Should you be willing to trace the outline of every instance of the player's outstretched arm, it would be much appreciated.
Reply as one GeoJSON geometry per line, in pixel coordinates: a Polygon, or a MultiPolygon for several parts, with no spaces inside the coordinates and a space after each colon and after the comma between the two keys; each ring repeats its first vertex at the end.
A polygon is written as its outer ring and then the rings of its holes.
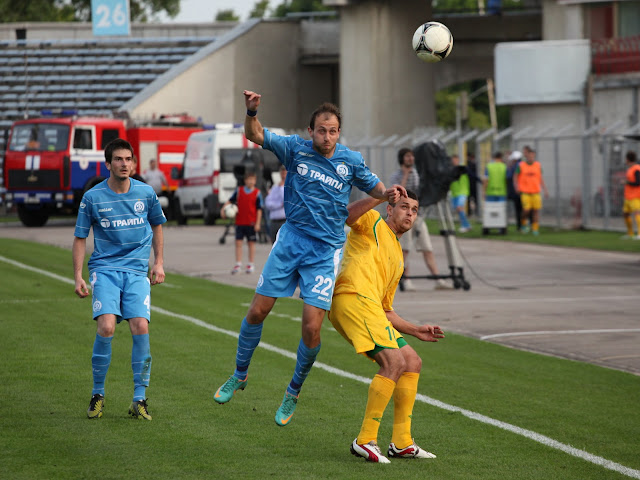
{"type": "Polygon", "coordinates": [[[153,285],[163,283],[165,279],[165,275],[163,267],[163,235],[162,224],[158,225],[153,225],[152,228],[153,233],[152,246],[154,253],[154,263],[149,274],[150,283],[153,285]]]}
{"type": "Polygon", "coordinates": [[[86,238],[74,237],[72,249],[73,266],[74,270],[75,286],[75,293],[81,298],[87,297],[89,293],[86,283],[82,276],[84,262],[86,250],[86,238]]]}
{"type": "Polygon", "coordinates": [[[245,135],[247,139],[257,144],[262,146],[264,142],[264,131],[262,126],[257,117],[257,111],[260,104],[261,95],[252,91],[244,90],[243,93],[245,98],[245,102],[247,110],[247,114],[245,117],[245,135]],[[249,112],[255,112],[255,115],[250,115],[249,112]]]}
{"type": "Polygon", "coordinates": [[[379,199],[371,197],[365,197],[361,199],[351,203],[347,205],[348,215],[346,222],[346,224],[350,226],[354,224],[358,219],[368,211],[385,202],[386,199],[384,198],[379,199]]]}
{"type": "Polygon", "coordinates": [[[404,334],[411,335],[423,341],[433,342],[437,342],[439,339],[444,338],[444,333],[439,326],[435,325],[434,326],[426,324],[424,325],[416,325],[403,319],[394,311],[385,311],[387,317],[394,327],[395,329],[404,334]]]}

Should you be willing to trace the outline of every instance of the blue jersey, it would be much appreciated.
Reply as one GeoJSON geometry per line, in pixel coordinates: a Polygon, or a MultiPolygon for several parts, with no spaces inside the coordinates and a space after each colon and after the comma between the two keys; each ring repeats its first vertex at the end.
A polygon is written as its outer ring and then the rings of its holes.
{"type": "Polygon", "coordinates": [[[128,193],[118,194],[110,189],[106,180],[98,184],[84,194],[79,209],[74,235],[80,238],[86,238],[93,226],[94,250],[88,263],[89,272],[105,269],[130,272],[147,275],[153,235],[151,226],[163,224],[166,220],[157,196],[151,186],[130,178],[131,185],[128,193]]]}
{"type": "Polygon", "coordinates": [[[326,158],[313,149],[311,140],[304,140],[299,135],[283,136],[277,135],[264,128],[264,148],[272,151],[286,168],[288,173],[285,180],[284,201],[287,224],[295,231],[305,236],[317,239],[340,248],[346,240],[344,225],[348,215],[347,206],[353,185],[365,192],[372,190],[379,181],[378,177],[370,171],[359,152],[352,151],[340,144],[336,144],[335,152],[331,158],[326,158]]]}

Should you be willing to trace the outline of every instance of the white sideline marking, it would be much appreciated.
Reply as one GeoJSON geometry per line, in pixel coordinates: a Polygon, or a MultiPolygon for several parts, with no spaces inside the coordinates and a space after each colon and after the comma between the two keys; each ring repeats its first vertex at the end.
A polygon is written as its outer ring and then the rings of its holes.
{"type": "MultiPolygon", "coordinates": [[[[601,457],[559,442],[551,438],[526,429],[497,420],[478,413],[445,403],[422,394],[416,394],[416,400],[448,411],[460,413],[468,418],[520,435],[549,447],[557,449],[570,455],[619,473],[635,479],[640,479],[640,470],[633,469],[601,457]]],[[[240,335],[236,332],[215,326],[193,317],[176,313],[157,307],[152,306],[152,310],[168,316],[184,320],[209,330],[236,338],[240,335]]],[[[38,273],[74,286],[75,281],[41,269],[37,268],[12,260],[0,255],[0,260],[20,268],[38,273]]],[[[320,362],[315,362],[314,367],[319,368],[335,375],[367,384],[371,384],[371,379],[342,370],[320,362]]],[[[296,361],[296,354],[264,342],[260,342],[260,347],[296,361]]]]}
{"type": "Polygon", "coordinates": [[[546,331],[545,330],[539,331],[511,332],[481,336],[479,340],[485,340],[494,338],[524,336],[547,335],[576,334],[588,334],[611,333],[617,333],[640,332],[640,329],[602,329],[580,330],[574,330],[546,331]]]}

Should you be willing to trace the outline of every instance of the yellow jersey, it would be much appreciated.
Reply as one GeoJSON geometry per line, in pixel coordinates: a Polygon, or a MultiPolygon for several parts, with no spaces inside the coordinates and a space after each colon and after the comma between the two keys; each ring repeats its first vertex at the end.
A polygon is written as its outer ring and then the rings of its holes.
{"type": "Polygon", "coordinates": [[[379,305],[386,311],[391,311],[397,286],[404,270],[404,265],[402,249],[399,241],[395,234],[377,211],[371,210],[362,215],[352,226],[348,235],[340,270],[334,291],[334,296],[346,293],[355,293],[365,297],[379,305]]]}

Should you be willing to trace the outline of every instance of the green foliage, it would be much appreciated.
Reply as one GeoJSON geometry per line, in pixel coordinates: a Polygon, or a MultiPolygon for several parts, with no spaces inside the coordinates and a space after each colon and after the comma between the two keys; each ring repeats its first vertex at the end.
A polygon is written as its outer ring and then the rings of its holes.
{"type": "Polygon", "coordinates": [[[293,0],[287,1],[285,0],[279,5],[275,7],[272,16],[275,17],[285,17],[287,13],[302,12],[331,11],[332,8],[324,6],[322,0],[293,0]]]}
{"type": "MultiPolygon", "coordinates": [[[[0,0],[0,16],[3,22],[44,21],[54,22],[65,21],[91,21],[91,0],[0,0]]],[[[131,21],[145,22],[162,12],[173,18],[180,12],[180,0],[130,0],[131,21]]]]}
{"type": "Polygon", "coordinates": [[[269,4],[269,0],[262,0],[256,2],[252,10],[249,15],[250,18],[261,18],[265,17],[269,4]]]}
{"type": "Polygon", "coordinates": [[[20,0],[0,0],[0,17],[3,22],[13,22],[48,21],[57,22],[72,21],[76,20],[74,8],[65,1],[59,0],[32,0],[28,1],[20,0]]]}
{"type": "MultiPolygon", "coordinates": [[[[471,93],[486,85],[486,80],[474,80],[474,81],[462,83],[442,90],[436,93],[436,112],[437,122],[439,126],[450,128],[456,128],[456,99],[463,90],[471,93]]],[[[468,107],[468,117],[466,125],[467,128],[486,129],[491,127],[490,119],[488,95],[485,93],[473,97],[469,102],[468,107]]],[[[510,111],[508,106],[497,106],[496,110],[498,129],[502,129],[507,128],[510,124],[510,111]]]]}
{"type": "Polygon", "coordinates": [[[240,16],[236,15],[233,9],[228,9],[226,10],[219,10],[216,15],[215,20],[216,21],[240,21],[240,16]]]}
{"type": "MultiPolygon", "coordinates": [[[[433,0],[432,4],[434,13],[477,13],[478,11],[478,0],[433,0]]],[[[521,10],[526,8],[523,1],[519,0],[502,0],[501,10],[506,11],[521,10]]],[[[485,9],[488,2],[484,0],[485,9]]]]}
{"type": "MultiPolygon", "coordinates": [[[[452,92],[446,89],[436,93],[436,105],[437,125],[448,128],[456,128],[456,98],[459,96],[459,92],[452,92]]],[[[468,114],[468,118],[466,124],[467,127],[473,129],[485,129],[490,128],[490,122],[488,110],[486,112],[477,110],[472,103],[467,108],[468,114]]]]}

